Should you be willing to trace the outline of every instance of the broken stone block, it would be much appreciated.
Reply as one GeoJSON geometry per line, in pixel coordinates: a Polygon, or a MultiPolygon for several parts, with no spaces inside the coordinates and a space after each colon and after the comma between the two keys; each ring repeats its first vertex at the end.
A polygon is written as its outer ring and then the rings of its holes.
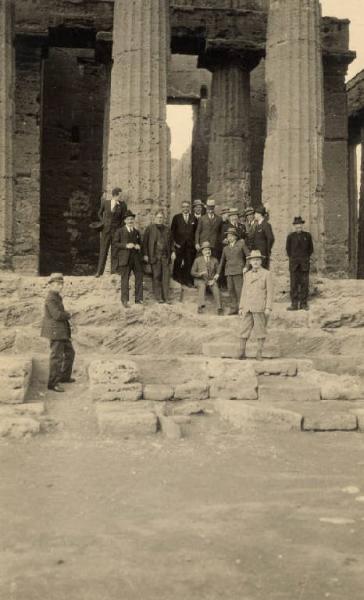
{"type": "Polygon", "coordinates": [[[179,416],[186,416],[199,415],[203,415],[207,409],[206,402],[202,401],[179,401],[173,404],[172,413],[172,417],[179,416]]]}
{"type": "Polygon", "coordinates": [[[104,359],[102,360],[92,361],[89,366],[89,376],[91,384],[112,384],[115,386],[134,382],[138,380],[138,371],[137,366],[133,361],[116,359],[104,359]]]}
{"type": "Polygon", "coordinates": [[[315,402],[321,399],[319,387],[305,382],[297,377],[297,378],[286,380],[281,379],[277,382],[264,383],[259,385],[259,400],[263,402],[288,401],[311,401],[315,402]]]}
{"type": "Polygon", "coordinates": [[[293,411],[273,408],[269,406],[254,406],[244,403],[237,403],[226,400],[218,400],[215,405],[217,411],[223,419],[228,421],[234,428],[240,429],[258,427],[265,425],[279,431],[300,431],[302,423],[302,415],[293,411]]]}
{"type": "Polygon", "coordinates": [[[271,360],[255,361],[253,365],[256,375],[280,375],[289,377],[293,377],[297,375],[298,367],[297,360],[279,360],[275,360],[271,360]]]}
{"type": "Polygon", "coordinates": [[[169,439],[179,439],[183,437],[182,433],[182,429],[180,425],[171,417],[159,416],[159,421],[161,428],[163,434],[169,439]]]}
{"type": "Polygon", "coordinates": [[[353,414],[342,412],[344,413],[330,413],[304,417],[303,428],[306,431],[315,431],[319,432],[330,431],[355,431],[358,427],[358,423],[357,416],[353,414]]]}
{"type": "Polygon", "coordinates": [[[209,384],[206,382],[191,381],[191,382],[178,385],[175,386],[174,395],[174,400],[190,400],[197,401],[207,399],[209,396],[209,384]]]}
{"type": "Polygon", "coordinates": [[[359,431],[364,432],[364,409],[355,409],[351,411],[353,413],[352,414],[356,415],[358,423],[358,427],[359,431]]]}
{"type": "Polygon", "coordinates": [[[240,342],[222,342],[211,342],[203,344],[202,351],[203,355],[210,357],[227,358],[238,359],[240,355],[240,342]]]}
{"type": "Polygon", "coordinates": [[[103,384],[91,385],[91,392],[93,401],[100,402],[120,401],[123,402],[135,402],[141,399],[143,394],[143,388],[141,383],[133,382],[135,383],[123,384],[119,385],[113,383],[110,385],[103,384]]]}
{"type": "Polygon", "coordinates": [[[143,396],[145,400],[161,402],[168,401],[172,399],[174,395],[174,391],[172,386],[166,385],[151,384],[144,386],[143,392],[143,396]]]}
{"type": "Polygon", "coordinates": [[[32,370],[32,360],[26,359],[20,359],[9,357],[2,357],[0,360],[0,404],[19,404],[24,402],[29,386],[32,370]]]}
{"type": "Polygon", "coordinates": [[[19,439],[26,436],[32,436],[40,433],[40,423],[36,420],[30,417],[14,415],[15,416],[7,416],[3,418],[0,417],[0,437],[6,437],[10,438],[19,439]]]}
{"type": "Polygon", "coordinates": [[[144,410],[133,410],[125,404],[119,404],[111,403],[115,406],[119,408],[119,410],[110,407],[104,404],[99,404],[96,411],[99,429],[100,433],[108,436],[129,437],[142,437],[157,433],[157,428],[158,420],[157,416],[150,411],[144,410]]]}

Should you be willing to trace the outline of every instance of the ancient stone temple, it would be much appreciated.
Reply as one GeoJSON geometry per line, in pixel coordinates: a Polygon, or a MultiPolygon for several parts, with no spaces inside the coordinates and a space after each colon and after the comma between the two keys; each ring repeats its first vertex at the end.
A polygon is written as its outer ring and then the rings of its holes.
{"type": "MultiPolygon", "coordinates": [[[[364,137],[351,136],[348,152],[348,113],[345,80],[347,68],[356,55],[348,47],[349,21],[321,16],[319,0],[97,0],[0,0],[0,140],[0,259],[2,267],[21,273],[46,274],[57,269],[71,275],[95,273],[99,243],[98,235],[88,227],[96,219],[101,194],[121,185],[142,229],[149,223],[154,209],[162,207],[168,216],[178,207],[171,205],[170,133],[166,121],[167,103],[192,104],[194,122],[191,148],[188,155],[190,174],[179,183],[180,193],[192,199],[214,197],[218,205],[226,204],[243,209],[247,204],[267,204],[276,239],[273,269],[284,265],[284,242],[294,216],[301,213],[314,236],[317,268],[321,273],[355,277],[364,275],[363,228],[356,223],[357,205],[352,150],[364,137]]],[[[178,179],[178,166],[174,165],[173,172],[178,179]]]]}

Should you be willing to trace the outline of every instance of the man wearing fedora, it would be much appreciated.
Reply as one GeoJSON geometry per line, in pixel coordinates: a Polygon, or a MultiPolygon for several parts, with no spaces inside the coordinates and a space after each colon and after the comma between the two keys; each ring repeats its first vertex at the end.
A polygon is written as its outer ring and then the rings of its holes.
{"type": "Polygon", "coordinates": [[[154,222],[145,229],[143,240],[143,253],[145,262],[151,264],[153,292],[158,303],[169,303],[170,271],[170,266],[176,257],[174,250],[174,245],[170,229],[164,222],[165,219],[163,210],[158,210],[155,215],[154,222]]]}
{"type": "Polygon", "coordinates": [[[241,338],[240,359],[246,359],[246,344],[254,327],[258,346],[256,358],[261,361],[266,332],[266,328],[269,317],[272,310],[273,300],[273,290],[272,277],[270,272],[262,267],[262,262],[264,258],[259,250],[252,250],[246,261],[250,262],[251,269],[244,276],[243,287],[239,307],[239,314],[243,317],[241,333],[241,338]]]}
{"type": "Polygon", "coordinates": [[[238,238],[237,228],[231,227],[226,233],[227,245],[224,246],[219,267],[219,273],[220,277],[225,274],[227,281],[227,287],[229,294],[231,307],[228,315],[234,315],[238,314],[238,309],[243,283],[243,275],[247,258],[249,251],[244,240],[238,238]]]}
{"type": "Polygon", "coordinates": [[[141,247],[141,237],[139,232],[135,227],[135,215],[128,209],[125,215],[125,224],[115,232],[114,241],[117,257],[117,269],[121,276],[121,302],[125,308],[129,308],[129,283],[131,272],[133,272],[135,280],[135,304],[143,304],[143,261],[141,247]]]}
{"type": "Polygon", "coordinates": [[[222,225],[223,223],[221,217],[215,214],[215,201],[212,199],[208,199],[206,205],[206,214],[200,218],[196,229],[195,238],[195,247],[198,252],[201,249],[203,242],[209,241],[212,254],[215,258],[219,258],[221,256],[222,234],[222,225]]]}
{"type": "Polygon", "coordinates": [[[227,223],[223,225],[223,240],[226,240],[227,244],[227,233],[229,229],[234,228],[236,231],[237,238],[238,240],[246,238],[246,230],[244,224],[239,222],[239,210],[236,208],[230,208],[229,211],[229,217],[227,223]]]}
{"type": "Polygon", "coordinates": [[[308,304],[309,284],[310,259],[314,249],[311,233],[303,230],[304,221],[300,215],[293,220],[294,231],[287,236],[286,245],[286,249],[289,259],[290,285],[291,305],[287,310],[296,310],[300,309],[309,310],[308,304]]]}
{"type": "Polygon", "coordinates": [[[244,214],[244,222],[246,234],[245,240],[250,251],[253,249],[254,240],[255,222],[255,211],[253,207],[250,206],[245,209],[244,214]]]}
{"type": "Polygon", "coordinates": [[[197,226],[197,221],[191,213],[189,200],[182,201],[182,212],[174,215],[171,224],[171,232],[176,254],[176,258],[173,269],[173,278],[182,285],[192,287],[193,283],[191,275],[191,269],[196,254],[194,241],[195,235],[195,230],[197,226]]]}
{"type": "Polygon", "coordinates": [[[260,251],[263,257],[263,267],[269,270],[271,252],[274,242],[274,237],[272,228],[266,217],[266,209],[262,206],[255,208],[255,223],[252,238],[252,249],[260,251]]]}
{"type": "Polygon", "coordinates": [[[203,203],[200,199],[195,199],[192,204],[192,214],[197,227],[200,217],[206,213],[206,211],[205,207],[203,203]]]}
{"type": "Polygon", "coordinates": [[[223,312],[220,292],[217,281],[219,277],[219,261],[214,257],[212,255],[210,242],[204,241],[201,245],[201,255],[195,259],[192,268],[191,273],[195,280],[195,285],[198,290],[198,313],[202,313],[205,306],[205,297],[206,289],[209,288],[213,295],[217,308],[217,314],[222,316],[223,312]]]}
{"type": "Polygon", "coordinates": [[[125,201],[122,197],[122,190],[119,186],[112,190],[112,199],[108,200],[106,193],[102,194],[100,208],[98,212],[101,233],[100,238],[100,248],[98,265],[95,277],[100,277],[104,272],[106,264],[108,253],[111,247],[111,272],[114,273],[117,271],[117,254],[113,242],[114,234],[123,223],[127,209],[127,205],[125,201]]]}
{"type": "Polygon", "coordinates": [[[50,357],[49,366],[48,389],[58,392],[65,392],[64,388],[59,384],[63,383],[73,383],[75,380],[71,377],[75,353],[71,339],[71,329],[69,321],[72,315],[64,309],[61,293],[64,285],[64,279],[62,273],[54,273],[49,277],[48,284],[50,289],[46,298],[41,331],[41,336],[50,340],[50,357]]]}

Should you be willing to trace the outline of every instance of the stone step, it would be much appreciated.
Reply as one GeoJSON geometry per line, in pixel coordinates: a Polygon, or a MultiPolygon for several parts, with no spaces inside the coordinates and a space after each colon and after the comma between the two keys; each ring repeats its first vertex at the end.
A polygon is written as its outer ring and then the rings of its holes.
{"type": "MultiPolygon", "coordinates": [[[[209,342],[202,345],[202,354],[209,357],[228,358],[238,359],[240,355],[240,346],[238,341],[234,342],[209,342]]],[[[280,351],[277,345],[273,345],[268,339],[263,350],[263,358],[269,359],[278,358],[280,355],[280,351]]],[[[248,341],[246,349],[246,354],[248,358],[253,358],[256,356],[257,346],[255,342],[250,342],[248,341]]]]}
{"type": "Polygon", "coordinates": [[[259,381],[258,392],[259,400],[266,403],[280,401],[302,402],[311,401],[321,401],[321,391],[319,385],[310,382],[303,378],[299,377],[287,379],[281,379],[277,382],[271,378],[262,377],[259,381]]]}

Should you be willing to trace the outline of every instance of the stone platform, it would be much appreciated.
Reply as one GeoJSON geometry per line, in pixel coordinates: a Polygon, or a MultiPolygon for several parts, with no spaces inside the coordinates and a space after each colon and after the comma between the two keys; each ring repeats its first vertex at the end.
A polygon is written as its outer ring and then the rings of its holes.
{"type": "MultiPolygon", "coordinates": [[[[304,430],[337,429],[362,429],[363,420],[361,403],[364,398],[362,355],[364,349],[362,296],[364,292],[364,282],[353,280],[314,280],[310,311],[287,312],[287,279],[276,280],[276,297],[265,350],[266,361],[238,361],[240,316],[216,316],[211,299],[207,298],[206,314],[201,315],[196,312],[196,291],[172,285],[170,305],[156,305],[150,295],[150,279],[145,281],[145,304],[124,309],[119,300],[119,278],[115,276],[100,278],[66,278],[63,295],[66,308],[72,313],[73,337],[77,353],[77,363],[85,373],[82,392],[90,397],[91,406],[102,435],[130,435],[161,432],[172,438],[187,433],[189,420],[198,415],[220,415],[234,426],[239,422],[269,424],[285,428],[286,419],[304,430]]],[[[3,273],[0,278],[0,299],[1,331],[0,356],[5,362],[23,356],[28,366],[32,358],[33,380],[45,384],[47,375],[48,342],[38,337],[47,287],[45,278],[19,277],[3,273]]],[[[254,338],[247,348],[249,357],[255,357],[254,338]]],[[[7,398],[24,395],[19,401],[24,402],[26,393],[14,391],[7,398]]],[[[228,312],[228,297],[223,293],[225,312],[228,312]]]]}

